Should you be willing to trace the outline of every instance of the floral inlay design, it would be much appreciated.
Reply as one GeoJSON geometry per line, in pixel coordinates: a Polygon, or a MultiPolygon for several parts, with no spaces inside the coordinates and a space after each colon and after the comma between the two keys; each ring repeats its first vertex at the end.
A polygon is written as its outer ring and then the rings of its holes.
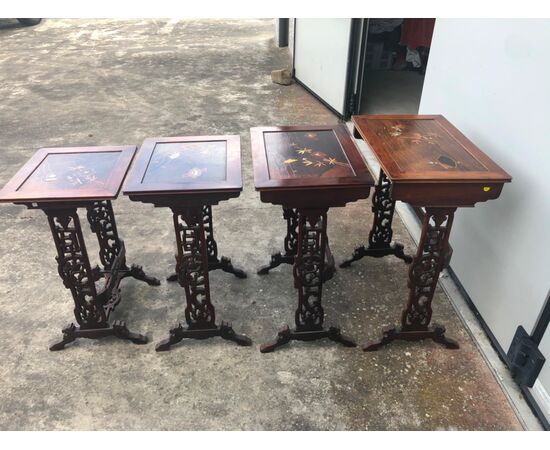
{"type": "Polygon", "coordinates": [[[278,179],[312,177],[339,177],[354,176],[354,173],[334,133],[330,130],[324,130],[313,132],[302,131],[290,132],[268,132],[264,133],[265,144],[271,178],[278,179]]]}

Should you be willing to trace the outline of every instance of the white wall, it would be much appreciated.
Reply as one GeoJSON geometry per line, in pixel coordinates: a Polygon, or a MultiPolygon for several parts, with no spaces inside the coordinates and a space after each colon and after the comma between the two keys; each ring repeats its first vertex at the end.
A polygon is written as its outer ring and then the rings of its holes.
{"type": "MultiPolygon", "coordinates": [[[[505,351],[507,350],[517,326],[522,324],[530,333],[550,288],[550,20],[437,19],[420,106],[420,114],[442,114],[508,172],[513,176],[512,184],[506,184],[499,199],[479,204],[474,208],[458,209],[450,239],[454,250],[451,266],[505,351]]],[[[540,379],[546,390],[550,392],[550,367],[545,367],[540,379]]],[[[550,353],[545,356],[550,362],[550,353]]]]}

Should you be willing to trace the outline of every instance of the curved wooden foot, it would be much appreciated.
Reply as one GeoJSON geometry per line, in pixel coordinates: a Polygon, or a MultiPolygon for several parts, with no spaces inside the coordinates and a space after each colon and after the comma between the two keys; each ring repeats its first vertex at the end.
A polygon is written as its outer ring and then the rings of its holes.
{"type": "Polygon", "coordinates": [[[404,253],[404,245],[397,243],[391,245],[380,247],[371,247],[367,248],[364,246],[357,247],[354,251],[351,257],[343,261],[338,267],[344,268],[349,267],[354,262],[361,259],[366,256],[376,257],[377,258],[389,255],[393,255],[402,260],[407,264],[411,263],[413,259],[411,256],[404,253]]]}
{"type": "Polygon", "coordinates": [[[158,344],[154,349],[158,352],[171,350],[170,349],[171,346],[178,343],[184,338],[183,334],[185,330],[181,324],[176,324],[169,332],[169,337],[158,344]]]}
{"type": "Polygon", "coordinates": [[[290,264],[290,265],[294,264],[295,255],[287,254],[283,255],[279,252],[271,255],[271,259],[269,264],[261,267],[257,272],[258,275],[264,275],[268,274],[270,270],[277,267],[282,264],[290,264]]]}
{"type": "Polygon", "coordinates": [[[142,266],[133,264],[130,268],[121,278],[129,277],[133,277],[134,279],[146,282],[149,286],[157,286],[161,284],[159,279],[147,275],[143,270],[142,266]]]}
{"type": "Polygon", "coordinates": [[[64,349],[66,344],[70,343],[76,340],[77,337],[76,334],[77,327],[71,323],[62,329],[62,340],[51,345],[49,348],[50,351],[58,351],[64,349]]]}
{"type": "MultiPolygon", "coordinates": [[[[247,274],[242,270],[234,267],[230,258],[223,256],[219,259],[208,259],[208,269],[210,273],[210,271],[220,269],[225,272],[234,274],[238,278],[242,279],[247,278],[247,274]]],[[[165,279],[169,282],[174,282],[178,281],[177,273],[173,273],[165,279]]]]}
{"type": "Polygon", "coordinates": [[[208,264],[209,268],[209,271],[214,270],[220,269],[225,272],[234,274],[238,278],[243,279],[247,277],[246,273],[244,271],[233,266],[230,258],[223,256],[219,260],[211,261],[209,260],[208,264]]]}
{"type": "Polygon", "coordinates": [[[331,340],[335,342],[341,343],[343,345],[347,347],[356,347],[357,345],[355,341],[347,336],[342,334],[340,328],[336,327],[330,327],[328,331],[328,335],[327,337],[331,340]]]}
{"type": "Polygon", "coordinates": [[[409,331],[394,327],[388,327],[382,330],[382,336],[379,340],[367,341],[362,347],[363,351],[375,351],[395,340],[401,340],[414,341],[426,339],[431,339],[435,342],[444,346],[448,349],[458,349],[459,345],[456,341],[445,336],[445,326],[434,324],[434,327],[429,327],[425,330],[409,331]]]}
{"type": "Polygon", "coordinates": [[[287,324],[278,332],[276,339],[268,343],[265,343],[260,346],[260,353],[266,353],[273,352],[276,348],[286,344],[291,341],[291,337],[292,333],[287,324]]]}
{"type": "Polygon", "coordinates": [[[72,342],[79,338],[97,339],[109,336],[114,336],[120,339],[128,340],[139,345],[145,344],[148,342],[148,338],[144,335],[132,332],[128,329],[124,321],[115,321],[112,326],[106,326],[102,328],[84,329],[71,324],[65,327],[62,331],[63,335],[62,340],[51,345],[49,349],[52,351],[58,351],[64,349],[67,344],[72,342]]]}
{"type": "Polygon", "coordinates": [[[177,273],[174,273],[172,274],[165,279],[169,282],[174,282],[178,281],[178,277],[177,273]]]}
{"type": "Polygon", "coordinates": [[[435,325],[433,330],[433,334],[431,337],[433,341],[440,344],[444,346],[448,349],[459,349],[459,345],[457,341],[446,337],[445,334],[446,330],[444,326],[440,325],[435,325]]]}
{"type": "Polygon", "coordinates": [[[236,343],[241,346],[252,346],[252,340],[245,335],[237,334],[232,327],[231,323],[222,321],[219,330],[219,336],[226,340],[232,341],[236,343]]]}
{"type": "Polygon", "coordinates": [[[127,327],[125,321],[115,321],[112,326],[112,332],[114,336],[120,339],[129,340],[135,344],[142,345],[148,343],[148,338],[142,334],[131,332],[127,327]]]}
{"type": "Polygon", "coordinates": [[[192,339],[205,339],[218,336],[222,338],[236,343],[241,346],[252,346],[252,340],[246,336],[241,334],[237,334],[233,329],[230,323],[222,321],[219,327],[215,326],[211,328],[184,328],[182,324],[178,324],[170,330],[168,339],[161,341],[156,347],[157,352],[167,351],[171,349],[171,346],[178,343],[185,338],[192,339]]]}
{"type": "Polygon", "coordinates": [[[404,253],[404,247],[403,245],[398,243],[394,243],[390,248],[392,248],[393,252],[392,254],[398,258],[403,260],[406,264],[408,264],[412,263],[413,259],[413,257],[404,253]]]}
{"type": "Polygon", "coordinates": [[[261,345],[260,352],[264,353],[268,353],[273,351],[277,348],[286,344],[292,340],[307,341],[311,341],[326,338],[330,339],[331,341],[339,343],[347,347],[356,347],[357,345],[352,339],[342,334],[340,328],[336,327],[329,327],[329,329],[305,330],[292,330],[286,325],[279,331],[275,340],[261,345]]]}

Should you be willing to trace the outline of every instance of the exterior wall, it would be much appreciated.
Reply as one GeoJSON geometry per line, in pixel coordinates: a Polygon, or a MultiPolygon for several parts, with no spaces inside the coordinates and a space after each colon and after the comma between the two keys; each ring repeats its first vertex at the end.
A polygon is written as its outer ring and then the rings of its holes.
{"type": "MultiPolygon", "coordinates": [[[[508,349],[517,326],[522,324],[529,333],[532,329],[550,288],[550,58],[550,20],[532,19],[523,20],[437,19],[420,108],[420,114],[442,114],[507,171],[513,176],[513,182],[505,186],[500,199],[458,210],[451,237],[454,252],[451,266],[504,350],[508,349]]],[[[550,393],[550,362],[546,362],[539,379],[546,391],[550,393]]],[[[550,330],[544,336],[547,342],[550,330]]],[[[545,356],[550,361],[550,353],[545,356]]]]}

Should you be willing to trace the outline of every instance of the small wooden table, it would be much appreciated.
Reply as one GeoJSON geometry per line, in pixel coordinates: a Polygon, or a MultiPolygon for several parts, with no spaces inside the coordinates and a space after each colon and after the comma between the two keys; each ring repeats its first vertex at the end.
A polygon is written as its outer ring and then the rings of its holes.
{"type": "Polygon", "coordinates": [[[445,337],[445,327],[436,324],[430,326],[432,311],[431,305],[440,272],[449,264],[452,252],[448,243],[455,211],[459,207],[473,207],[476,203],[498,198],[505,183],[510,182],[512,178],[441,115],[371,115],[352,117],[355,137],[365,139],[381,165],[381,170],[373,201],[374,222],[369,237],[369,246],[356,249],[352,258],[342,263],[340,267],[345,267],[364,256],[380,256],[392,254],[411,262],[403,253],[401,244],[391,245],[392,235],[391,227],[396,199],[405,202],[417,208],[425,208],[422,224],[422,231],[416,254],[409,269],[409,298],[405,309],[402,314],[400,327],[389,327],[384,329],[381,340],[367,342],[362,349],[366,351],[373,351],[396,339],[415,340],[430,338],[452,349],[458,348],[458,343],[445,337]]]}
{"type": "Polygon", "coordinates": [[[299,290],[298,307],[295,314],[296,329],[292,332],[287,325],[279,332],[275,341],[261,346],[261,353],[270,352],[292,340],[310,341],[327,337],[346,346],[352,347],[356,345],[354,341],[343,335],[338,327],[323,328],[324,312],[321,304],[323,281],[330,277],[332,271],[325,268],[333,264],[332,257],[327,258],[328,245],[327,228],[327,212],[330,207],[341,207],[351,202],[368,197],[370,188],[374,182],[359,152],[344,125],[332,126],[286,127],[268,127],[252,128],[251,132],[255,185],[263,202],[283,205],[283,216],[287,221],[287,234],[284,240],[286,255],[273,256],[271,264],[261,269],[259,273],[265,273],[282,262],[293,264],[294,285],[299,290]]]}
{"type": "Polygon", "coordinates": [[[93,339],[108,336],[114,336],[140,344],[147,343],[147,336],[130,332],[123,321],[116,321],[109,325],[109,317],[121,300],[119,285],[122,279],[130,276],[153,285],[160,285],[159,280],[147,276],[140,266],[133,265],[129,268],[126,264],[125,246],[117,231],[111,200],[116,199],[125,175],[136,150],[136,146],[109,146],[104,147],[42,148],[25,164],[0,192],[0,202],[10,202],[24,205],[31,209],[41,209],[47,215],[57,253],[58,271],[66,288],[70,289],[75,304],[74,313],[78,326],[71,324],[64,328],[62,340],[52,345],[49,350],[61,350],[69,343],[80,337],[93,339]],[[100,249],[99,257],[103,267],[91,267],[77,211],[78,207],[86,207],[91,230],[97,235],[100,249]],[[103,278],[104,283],[100,289],[95,284],[103,278]]]}
{"type": "Polygon", "coordinates": [[[156,351],[165,351],[185,338],[202,339],[218,336],[247,347],[253,343],[247,336],[236,334],[230,323],[222,322],[220,326],[216,326],[214,305],[210,301],[209,271],[220,268],[241,278],[247,277],[244,272],[233,267],[230,258],[218,258],[217,244],[214,238],[211,206],[225,200],[239,196],[242,189],[240,151],[240,136],[223,136],[197,136],[153,138],[145,140],[124,187],[124,194],[129,196],[131,200],[152,204],[156,207],[169,207],[172,211],[177,243],[176,268],[177,280],[185,290],[187,305],[185,311],[187,330],[179,323],[169,333],[169,338],[157,344],[156,351]]]}

